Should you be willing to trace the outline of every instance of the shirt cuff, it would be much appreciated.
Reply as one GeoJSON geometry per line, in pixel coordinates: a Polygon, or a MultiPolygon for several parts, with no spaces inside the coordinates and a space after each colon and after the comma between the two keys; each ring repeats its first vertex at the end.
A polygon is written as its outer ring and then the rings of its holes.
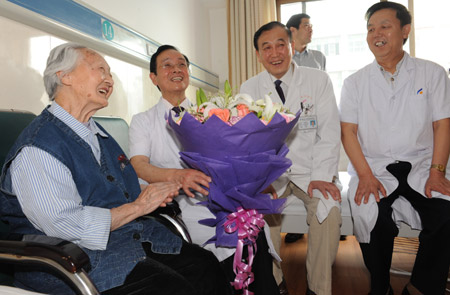
{"type": "Polygon", "coordinates": [[[79,243],[80,246],[92,250],[105,250],[107,246],[109,238],[111,226],[111,214],[109,209],[89,206],[85,206],[84,209],[86,218],[83,220],[86,222],[85,227],[85,233],[79,243]]]}

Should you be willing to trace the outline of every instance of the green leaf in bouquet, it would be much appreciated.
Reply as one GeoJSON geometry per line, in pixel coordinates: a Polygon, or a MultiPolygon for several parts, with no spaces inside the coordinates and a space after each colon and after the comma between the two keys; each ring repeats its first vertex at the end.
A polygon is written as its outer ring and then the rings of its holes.
{"type": "Polygon", "coordinates": [[[207,97],[203,89],[201,88],[199,88],[196,92],[196,100],[197,106],[199,106],[204,103],[207,102],[207,97]]]}
{"type": "Polygon", "coordinates": [[[224,85],[224,89],[225,95],[227,98],[232,96],[232,89],[230,85],[228,80],[226,80],[224,85]]]}

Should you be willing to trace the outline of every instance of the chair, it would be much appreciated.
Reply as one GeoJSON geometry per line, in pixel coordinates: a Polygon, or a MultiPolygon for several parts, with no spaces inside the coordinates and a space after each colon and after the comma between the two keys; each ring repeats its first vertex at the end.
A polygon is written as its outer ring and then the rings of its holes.
{"type": "Polygon", "coordinates": [[[123,119],[119,117],[109,116],[93,116],[93,119],[106,129],[106,130],[118,143],[128,157],[129,152],[128,135],[128,130],[129,128],[127,122],[123,119]]]}
{"type": "Polygon", "coordinates": [[[6,240],[0,240],[0,263],[22,264],[39,266],[40,268],[57,274],[71,286],[77,294],[84,295],[91,295],[100,294],[91,280],[83,268],[89,264],[89,258],[85,252],[76,245],[70,242],[47,236],[21,235],[14,236],[8,236],[6,240]]]}
{"type": "MultiPolygon", "coordinates": [[[[183,238],[187,243],[192,243],[190,235],[181,217],[181,211],[176,200],[164,207],[161,207],[150,214],[147,218],[155,218],[167,227],[173,232],[183,238]]],[[[128,133],[129,127],[126,121],[120,117],[110,116],[93,116],[93,119],[97,122],[116,140],[127,156],[129,153],[129,148],[128,133]]]]}

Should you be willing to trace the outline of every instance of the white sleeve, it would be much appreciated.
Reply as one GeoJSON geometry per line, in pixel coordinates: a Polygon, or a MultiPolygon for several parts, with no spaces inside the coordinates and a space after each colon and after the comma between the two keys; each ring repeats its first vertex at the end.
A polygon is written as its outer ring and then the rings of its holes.
{"type": "Polygon", "coordinates": [[[151,158],[150,148],[151,146],[151,137],[148,131],[149,129],[149,125],[147,121],[144,113],[139,113],[141,114],[134,115],[131,121],[129,131],[129,150],[130,154],[129,157],[132,158],[133,156],[142,155],[151,158]]]}
{"type": "Polygon", "coordinates": [[[348,123],[358,124],[358,103],[357,92],[357,88],[354,84],[355,79],[351,77],[346,79],[345,78],[341,93],[339,109],[340,113],[340,121],[348,123]]]}

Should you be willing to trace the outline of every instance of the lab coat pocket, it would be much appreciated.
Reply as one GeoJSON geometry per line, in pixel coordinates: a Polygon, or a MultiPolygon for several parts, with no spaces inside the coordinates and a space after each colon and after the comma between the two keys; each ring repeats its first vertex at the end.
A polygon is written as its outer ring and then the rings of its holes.
{"type": "Polygon", "coordinates": [[[409,103],[410,110],[413,115],[412,119],[412,123],[416,125],[417,128],[422,128],[427,122],[431,122],[432,114],[431,108],[429,104],[428,94],[428,90],[424,87],[415,87],[418,89],[413,89],[414,93],[412,93],[409,103]]]}

